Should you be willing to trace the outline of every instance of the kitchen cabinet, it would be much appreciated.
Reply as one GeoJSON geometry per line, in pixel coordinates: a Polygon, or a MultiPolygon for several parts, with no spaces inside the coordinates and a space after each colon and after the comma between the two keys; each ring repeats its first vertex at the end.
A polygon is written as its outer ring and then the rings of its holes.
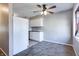
{"type": "Polygon", "coordinates": [[[43,32],[30,32],[30,38],[31,40],[40,41],[38,42],[43,41],[43,32]]]}
{"type": "Polygon", "coordinates": [[[43,26],[43,17],[35,17],[37,18],[32,18],[30,21],[30,26],[33,27],[38,27],[43,26]]]}

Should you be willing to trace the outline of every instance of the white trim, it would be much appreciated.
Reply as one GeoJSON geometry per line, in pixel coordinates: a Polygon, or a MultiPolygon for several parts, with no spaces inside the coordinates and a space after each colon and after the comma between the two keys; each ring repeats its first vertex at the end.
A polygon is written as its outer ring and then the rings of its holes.
{"type": "Polygon", "coordinates": [[[12,10],[13,12],[12,8],[14,8],[12,6],[14,5],[10,4],[9,5],[9,13],[10,11],[9,18],[9,56],[12,56],[13,54],[13,19],[12,12],[13,14],[12,10]]]}
{"type": "MultiPolygon", "coordinates": [[[[74,46],[72,46],[77,57],[78,56],[79,56],[74,45],[74,44],[72,45],[74,46]]],[[[79,41],[79,40],[76,39],[79,39],[79,37],[74,36],[73,42],[74,43],[75,43],[77,42],[74,42],[74,40],[79,41]]]]}
{"type": "MultiPolygon", "coordinates": [[[[50,43],[55,43],[65,45],[72,46],[72,44],[62,43],[56,42],[52,42],[50,43]]],[[[49,42],[51,41],[45,40],[43,40],[49,42]]]]}
{"type": "Polygon", "coordinates": [[[78,55],[74,47],[75,46],[72,46],[74,51],[76,55],[77,57],[78,55]]]}

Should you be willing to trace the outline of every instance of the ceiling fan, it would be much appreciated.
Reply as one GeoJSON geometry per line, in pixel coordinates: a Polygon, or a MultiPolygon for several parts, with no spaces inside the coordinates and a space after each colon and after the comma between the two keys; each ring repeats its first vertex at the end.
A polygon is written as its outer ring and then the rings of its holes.
{"type": "Polygon", "coordinates": [[[48,8],[47,8],[46,4],[42,4],[44,5],[35,5],[39,8],[42,8],[42,11],[33,11],[34,13],[39,12],[42,14],[40,15],[47,15],[48,13],[53,14],[54,12],[48,10],[55,8],[56,8],[56,5],[52,6],[48,8]]]}

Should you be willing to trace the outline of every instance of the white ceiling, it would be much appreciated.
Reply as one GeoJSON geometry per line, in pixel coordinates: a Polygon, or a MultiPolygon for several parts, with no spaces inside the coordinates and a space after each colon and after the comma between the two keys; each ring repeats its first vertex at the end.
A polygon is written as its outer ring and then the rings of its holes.
{"type": "MultiPolygon", "coordinates": [[[[38,11],[38,10],[42,10],[36,6],[37,5],[37,3],[15,3],[15,4],[13,4],[13,10],[15,14],[19,15],[19,16],[24,17],[26,16],[26,17],[32,17],[37,15],[40,15],[40,13],[35,13],[33,11],[36,11],[36,10],[38,11]]],[[[50,10],[55,12],[56,14],[57,12],[65,11],[71,9],[73,7],[73,4],[72,3],[47,3],[47,7],[51,7],[52,5],[56,5],[56,8],[50,10]]],[[[41,3],[40,5],[42,5],[41,3]]],[[[38,3],[39,4],[39,3],[38,3]]]]}

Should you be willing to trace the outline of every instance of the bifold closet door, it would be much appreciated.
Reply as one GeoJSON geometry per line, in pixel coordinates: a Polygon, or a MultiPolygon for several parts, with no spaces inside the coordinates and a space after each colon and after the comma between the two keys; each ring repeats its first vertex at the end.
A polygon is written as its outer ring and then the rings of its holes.
{"type": "Polygon", "coordinates": [[[28,40],[28,19],[25,19],[13,16],[13,55],[14,55],[26,49],[27,49],[29,43],[28,40]]]}

